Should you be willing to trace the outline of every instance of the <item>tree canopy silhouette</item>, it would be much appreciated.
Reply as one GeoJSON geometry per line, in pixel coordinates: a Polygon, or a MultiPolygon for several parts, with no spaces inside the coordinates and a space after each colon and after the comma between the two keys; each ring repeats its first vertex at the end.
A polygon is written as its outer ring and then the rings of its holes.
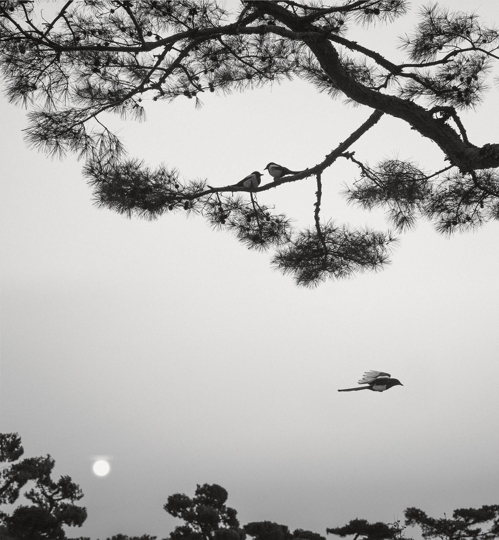
{"type": "Polygon", "coordinates": [[[164,508],[170,515],[183,519],[186,525],[176,527],[170,535],[170,540],[244,540],[244,534],[240,528],[236,510],[225,505],[228,495],[227,491],[219,485],[213,484],[197,485],[195,496],[191,498],[183,494],[176,494],[169,496],[164,508]]]}
{"type": "Polygon", "coordinates": [[[15,433],[0,434],[0,462],[3,466],[0,470],[0,504],[14,504],[23,495],[32,505],[18,505],[10,515],[0,510],[0,537],[9,540],[64,540],[66,536],[63,526],[81,526],[87,517],[86,509],[73,503],[84,497],[82,491],[69,476],[62,476],[57,482],[50,478],[55,462],[51,456],[20,459],[24,452],[19,435],[15,433]],[[23,488],[29,483],[32,488],[22,494],[23,488]]]}
{"type": "Polygon", "coordinates": [[[485,505],[480,508],[458,509],[454,510],[452,518],[431,518],[423,511],[414,507],[408,508],[404,511],[405,523],[396,522],[391,524],[386,524],[382,522],[371,524],[365,520],[359,519],[352,520],[346,525],[342,527],[327,529],[328,533],[343,537],[354,535],[355,540],[360,537],[370,540],[400,540],[407,538],[405,531],[407,527],[419,527],[423,538],[428,539],[453,540],[492,540],[499,537],[499,505],[485,505]]]}
{"type": "Polygon", "coordinates": [[[365,269],[377,270],[388,262],[394,234],[340,225],[321,215],[322,189],[326,171],[341,159],[350,160],[358,169],[358,177],[344,192],[347,200],[368,209],[384,207],[394,229],[400,232],[422,217],[431,220],[439,232],[446,233],[469,229],[499,218],[499,144],[493,141],[481,146],[470,140],[460,112],[477,108],[487,90],[499,43],[499,32],[481,23],[477,14],[458,13],[436,4],[423,8],[413,31],[402,38],[407,60],[400,64],[348,37],[350,28],[390,22],[408,12],[407,0],[343,0],[332,5],[319,1],[235,1],[233,10],[223,9],[216,0],[70,0],[62,2],[23,0],[0,0],[0,63],[9,100],[30,108],[27,139],[32,146],[56,155],[72,152],[85,159],[84,175],[93,188],[97,204],[124,214],[155,218],[167,213],[181,211],[203,215],[214,228],[232,231],[248,248],[274,249],[272,264],[304,285],[316,285],[328,277],[340,278],[365,269]],[[304,79],[334,99],[341,98],[366,108],[366,122],[344,128],[344,141],[332,148],[327,157],[299,172],[277,177],[254,188],[228,186],[211,188],[208,181],[182,179],[177,169],[151,168],[136,158],[127,158],[121,139],[104,124],[103,113],[114,112],[124,117],[143,118],[146,100],[190,99],[198,103],[201,92],[226,93],[270,84],[286,79],[304,79]],[[355,144],[369,129],[382,129],[382,115],[393,116],[433,144],[441,154],[441,166],[431,171],[413,161],[382,159],[374,166],[354,154],[355,144]],[[290,218],[257,201],[259,192],[273,190],[277,199],[280,187],[313,176],[316,180],[316,200],[313,211],[313,227],[301,229],[291,226],[290,218]]]}
{"type": "Polygon", "coordinates": [[[186,523],[175,528],[166,540],[244,540],[248,535],[255,540],[325,540],[325,537],[314,532],[298,529],[291,533],[287,526],[268,521],[252,522],[241,527],[235,509],[226,506],[228,494],[224,488],[216,484],[197,485],[194,498],[183,494],[175,494],[170,496],[163,508],[171,515],[181,519],[186,523]]]}

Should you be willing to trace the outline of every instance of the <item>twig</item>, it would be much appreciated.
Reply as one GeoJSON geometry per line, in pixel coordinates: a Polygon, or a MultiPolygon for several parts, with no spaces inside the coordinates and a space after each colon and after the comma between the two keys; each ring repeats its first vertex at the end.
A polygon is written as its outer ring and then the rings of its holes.
{"type": "Polygon", "coordinates": [[[253,209],[255,213],[255,216],[257,223],[260,235],[260,239],[263,240],[263,233],[261,224],[259,218],[258,211],[256,207],[254,197],[252,192],[250,192],[251,201],[252,203],[253,209]]]}
{"type": "Polygon", "coordinates": [[[62,8],[58,14],[47,27],[41,38],[42,39],[48,35],[48,34],[52,29],[59,18],[63,17],[65,12],[73,2],[73,0],[69,0],[62,8]]]}
{"type": "Polygon", "coordinates": [[[324,235],[321,229],[320,222],[320,213],[322,194],[322,188],[321,173],[317,173],[316,177],[317,181],[316,201],[314,204],[315,208],[314,213],[315,224],[318,237],[322,245],[324,252],[324,256],[327,252],[327,246],[325,240],[324,235]]]}

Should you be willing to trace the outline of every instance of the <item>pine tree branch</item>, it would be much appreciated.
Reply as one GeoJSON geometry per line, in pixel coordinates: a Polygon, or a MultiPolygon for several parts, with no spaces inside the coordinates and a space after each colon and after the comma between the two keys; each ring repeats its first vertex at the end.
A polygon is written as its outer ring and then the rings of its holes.
{"type": "Polygon", "coordinates": [[[471,144],[466,144],[451,127],[434,119],[428,111],[414,102],[368,88],[351,77],[342,64],[339,54],[331,42],[328,36],[322,35],[311,25],[306,23],[299,17],[291,13],[283,7],[277,4],[269,2],[262,2],[258,4],[260,10],[272,16],[287,26],[291,31],[300,32],[300,36],[315,56],[323,70],[341,92],[357,103],[382,111],[394,117],[404,120],[423,136],[427,137],[437,144],[449,160],[462,171],[499,166],[499,159],[494,155],[480,154],[479,149],[471,144]]]}
{"type": "Polygon", "coordinates": [[[347,149],[353,144],[372,127],[376,124],[383,115],[380,111],[374,111],[367,120],[344,141],[328,154],[322,162],[312,167],[299,172],[296,174],[278,178],[266,184],[253,189],[233,185],[220,187],[212,187],[208,190],[201,191],[191,198],[198,198],[213,193],[232,192],[236,191],[249,192],[261,192],[270,190],[284,184],[298,181],[313,175],[321,174],[329,167],[340,157],[348,157],[348,155],[344,155],[347,149]]]}
{"type": "Polygon", "coordinates": [[[383,115],[381,111],[374,111],[367,120],[346,139],[328,154],[322,162],[312,167],[299,172],[296,174],[278,178],[266,184],[253,189],[237,186],[210,187],[210,189],[202,191],[191,197],[198,198],[213,193],[232,192],[236,191],[251,192],[261,192],[270,190],[286,183],[295,182],[314,175],[321,174],[329,167],[340,157],[349,157],[349,154],[345,154],[348,148],[358,140],[372,127],[376,124],[383,115]]]}

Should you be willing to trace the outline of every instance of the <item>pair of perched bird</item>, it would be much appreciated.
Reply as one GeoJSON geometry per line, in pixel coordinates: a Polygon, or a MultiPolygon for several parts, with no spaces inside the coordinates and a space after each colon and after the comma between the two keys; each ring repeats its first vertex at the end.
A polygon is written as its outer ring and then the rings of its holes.
{"type": "MultiPolygon", "coordinates": [[[[238,187],[243,187],[249,189],[254,189],[259,186],[261,182],[261,178],[262,174],[258,171],[254,171],[249,175],[244,178],[239,182],[234,185],[238,187]]],[[[294,174],[300,171],[292,171],[285,167],[272,162],[265,167],[265,168],[273,178],[280,178],[287,175],[294,174]]]]}
{"type": "Polygon", "coordinates": [[[337,390],[340,392],[356,391],[368,389],[369,390],[378,392],[382,392],[389,389],[394,386],[403,385],[398,379],[393,378],[386,372],[375,371],[371,370],[372,371],[365,372],[363,377],[357,383],[361,385],[369,385],[358,387],[337,390]]]}

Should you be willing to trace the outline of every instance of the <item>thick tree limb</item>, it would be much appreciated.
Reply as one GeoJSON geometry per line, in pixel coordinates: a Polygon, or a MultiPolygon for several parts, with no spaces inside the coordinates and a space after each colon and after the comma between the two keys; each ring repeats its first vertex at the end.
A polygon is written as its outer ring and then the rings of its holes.
{"type": "Polygon", "coordinates": [[[383,112],[406,122],[423,136],[428,138],[438,145],[450,162],[464,172],[479,169],[499,167],[499,144],[489,145],[486,151],[470,143],[464,142],[455,130],[446,124],[435,119],[429,111],[414,102],[372,90],[354,80],[341,63],[339,53],[327,37],[314,30],[314,27],[279,5],[271,2],[262,1],[258,3],[259,9],[271,15],[286,25],[293,31],[300,32],[303,40],[314,54],[324,71],[331,79],[338,89],[355,102],[383,112]]]}

